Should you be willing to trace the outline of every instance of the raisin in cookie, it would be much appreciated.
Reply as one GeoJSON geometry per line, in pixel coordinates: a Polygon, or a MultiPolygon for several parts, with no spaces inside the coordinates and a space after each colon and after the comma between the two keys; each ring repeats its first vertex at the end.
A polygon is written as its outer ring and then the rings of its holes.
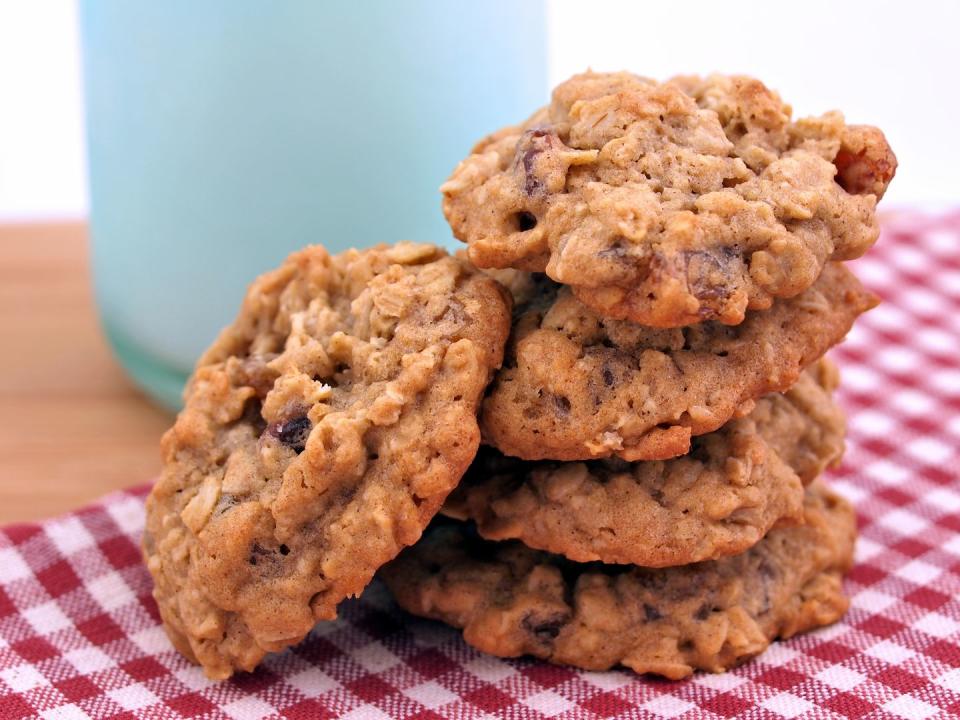
{"type": "Polygon", "coordinates": [[[318,620],[333,619],[341,599],[361,592],[378,567],[416,540],[475,456],[480,436],[476,420],[477,405],[494,368],[499,366],[510,320],[510,300],[498,284],[433,246],[405,243],[331,256],[319,245],[294,254],[278,269],[254,281],[238,317],[202,357],[187,389],[185,408],[162,441],[164,471],[148,500],[144,551],[167,632],[181,653],[201,664],[211,678],[226,678],[236,669],[251,670],[265,654],[300,641],[318,620]]]}
{"type": "Polygon", "coordinates": [[[732,327],[713,321],[682,328],[656,329],[601,317],[577,300],[569,289],[539,276],[534,289],[522,288],[528,302],[519,308],[504,362],[484,402],[480,421],[485,441],[507,455],[529,460],[583,460],[615,456],[628,461],[671,458],[688,452],[691,437],[715,430],[732,417],[748,413],[754,400],[767,393],[786,390],[806,367],[843,338],[858,315],[877,302],[841,263],[829,263],[814,285],[795,297],[778,300],[770,309],[750,312],[745,322],[732,327]]]}
{"type": "Polygon", "coordinates": [[[875,207],[895,172],[897,161],[882,133],[874,127],[846,125],[838,112],[791,122],[789,107],[759,81],[745,77],[682,77],[660,84],[629,73],[588,73],[575,76],[555,89],[551,103],[520,126],[506,128],[481,141],[442,187],[444,212],[456,237],[468,243],[470,259],[478,266],[544,271],[555,281],[572,286],[577,297],[601,315],[659,327],[675,327],[709,320],[738,325],[747,309],[769,308],[774,298],[795,296],[814,283],[827,261],[860,257],[878,238],[875,207]]]}
{"type": "Polygon", "coordinates": [[[743,552],[760,540],[775,524],[802,520],[804,487],[828,465],[838,462],[843,452],[844,417],[830,396],[837,383],[836,369],[824,359],[807,370],[788,392],[763,396],[749,416],[729,421],[721,429],[695,438],[689,454],[669,460],[628,463],[615,458],[582,463],[528,462],[507,458],[492,448],[483,448],[461,483],[447,500],[441,512],[453,518],[474,520],[480,535],[491,540],[518,539],[528,546],[560,554],[579,562],[595,561],[662,567],[714,559],[743,552]]]}
{"type": "Polygon", "coordinates": [[[624,565],[576,564],[558,556],[531,549],[515,541],[498,543],[477,539],[466,524],[447,521],[430,527],[418,544],[408,549],[380,572],[400,606],[413,614],[437,619],[462,629],[466,642],[482,651],[504,657],[530,655],[556,663],[601,671],[621,664],[639,673],[652,673],[679,680],[698,669],[721,672],[762,652],[774,638],[785,638],[839,620],[849,604],[842,592],[842,574],[851,566],[855,532],[854,513],[847,503],[816,483],[806,492],[803,524],[775,529],[746,553],[718,560],[655,570],[624,565]]]}

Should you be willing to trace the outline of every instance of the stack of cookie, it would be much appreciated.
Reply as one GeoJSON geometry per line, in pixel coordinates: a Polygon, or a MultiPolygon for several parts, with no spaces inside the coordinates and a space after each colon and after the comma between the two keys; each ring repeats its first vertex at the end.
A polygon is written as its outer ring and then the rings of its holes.
{"type": "Polygon", "coordinates": [[[679,679],[698,669],[722,671],[762,651],[772,640],[833,622],[847,609],[840,582],[852,559],[855,524],[851,508],[816,479],[842,456],[844,420],[832,397],[838,374],[823,356],[876,301],[840,262],[862,255],[878,237],[874,208],[894,173],[896,160],[878,129],[846,125],[838,113],[794,121],[777,95],[755,80],[739,77],[679,78],[660,84],[629,74],[586,73],[556,87],[551,103],[520,126],[505,128],[481,141],[443,187],[445,214],[473,264],[499,279],[514,295],[514,321],[503,364],[483,400],[480,422],[485,445],[441,512],[454,520],[435,521],[423,539],[387,567],[382,575],[404,609],[460,627],[468,644],[500,656],[530,655],[586,669],[622,666],[679,679]]]}
{"type": "Polygon", "coordinates": [[[761,651],[773,639],[832,622],[846,609],[840,580],[851,559],[854,525],[851,508],[815,480],[842,452],[843,418],[831,398],[837,373],[822,357],[876,301],[838,261],[860,256],[876,239],[875,205],[893,174],[896,161],[878,130],[845,125],[839,114],[793,122],[775,93],[745,78],[681,78],[662,85],[627,74],[587,74],[558,86],[549,107],[481,142],[444,187],[444,209],[456,235],[468,243],[469,260],[429,245],[401,243],[331,256],[321,246],[308,247],[253,282],[237,318],[201,358],[185,392],[185,407],[162,442],[164,469],[148,500],[143,549],[163,623],[175,647],[213,678],[226,678],[303,639],[317,621],[334,619],[341,600],[362,592],[379,568],[403,608],[462,627],[468,643],[499,656],[531,655],[585,668],[627,667],[678,679],[698,668],[719,671],[761,651]]]}

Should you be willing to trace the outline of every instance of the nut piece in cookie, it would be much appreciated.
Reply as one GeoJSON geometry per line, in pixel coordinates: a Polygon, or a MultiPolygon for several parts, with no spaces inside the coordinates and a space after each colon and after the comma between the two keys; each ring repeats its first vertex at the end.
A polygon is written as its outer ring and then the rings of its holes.
{"type": "Polygon", "coordinates": [[[499,284],[431,245],[402,243],[334,256],[317,246],[292,254],[281,267],[258,278],[250,287],[238,316],[200,360],[185,395],[185,407],[162,441],[164,472],[148,498],[144,553],[155,582],[154,592],[167,632],[178,649],[214,678],[226,678],[236,670],[251,670],[266,654],[300,641],[318,620],[333,619],[340,600],[360,593],[378,568],[416,540],[473,459],[480,437],[476,419],[478,403],[494,369],[499,366],[510,323],[510,300],[499,284]]]}
{"type": "Polygon", "coordinates": [[[444,212],[456,237],[468,243],[470,259],[478,266],[545,272],[552,280],[571,286],[576,297],[600,315],[668,329],[712,319],[729,325],[742,322],[748,309],[768,308],[775,298],[793,297],[814,283],[827,261],[860,257],[879,236],[874,207],[895,174],[897,162],[881,131],[869,126],[847,126],[839,113],[791,121],[791,108],[758,80],[741,76],[679,77],[662,84],[627,73],[587,73],[573,77],[555,88],[551,104],[520,125],[503,129],[480,142],[442,187],[444,212]]]}
{"type": "Polygon", "coordinates": [[[457,519],[475,521],[480,536],[492,540],[516,539],[531,547],[556,553],[578,562],[596,561],[654,567],[681,565],[741,553],[753,546],[775,525],[802,520],[804,488],[827,466],[838,463],[843,452],[844,417],[830,395],[836,384],[836,370],[824,359],[808,369],[787,393],[772,393],[759,399],[750,414],[729,421],[716,431],[694,438],[689,454],[668,460],[630,463],[614,458],[582,462],[522,461],[506,457],[491,448],[483,448],[459,486],[448,498],[441,512],[457,519]]]}
{"type": "Polygon", "coordinates": [[[840,583],[851,564],[856,526],[852,508],[817,482],[805,494],[803,524],[776,528],[747,552],[718,560],[653,570],[624,565],[582,564],[529,548],[516,541],[497,543],[478,539],[464,523],[434,524],[418,544],[406,550],[380,572],[400,606],[416,615],[436,619],[462,629],[464,641],[482,651],[504,657],[531,655],[554,663],[601,671],[618,665],[672,679],[688,677],[695,669],[719,672],[735,666],[764,651],[775,638],[784,638],[837,621],[849,606],[840,583]]]}
{"type": "Polygon", "coordinates": [[[750,312],[743,323],[731,327],[715,321],[681,328],[657,329],[601,317],[579,301],[571,291],[540,276],[534,290],[524,290],[530,301],[519,309],[503,364],[482,406],[481,425],[485,441],[505,454],[527,460],[585,460],[615,456],[628,461],[671,458],[689,452],[691,437],[716,430],[731,418],[745,413],[756,399],[768,393],[784,391],[796,381],[802,370],[843,338],[858,315],[875,305],[876,300],[841,263],[829,263],[814,285],[795,297],[778,300],[770,309],[750,312]]]}

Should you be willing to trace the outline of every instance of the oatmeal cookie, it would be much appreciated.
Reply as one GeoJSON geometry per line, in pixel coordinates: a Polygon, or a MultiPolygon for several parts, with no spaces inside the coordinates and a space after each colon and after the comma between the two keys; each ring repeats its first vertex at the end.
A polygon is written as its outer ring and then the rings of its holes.
{"type": "Polygon", "coordinates": [[[155,582],[154,592],[167,632],[178,649],[216,679],[253,668],[265,654],[300,641],[318,620],[333,619],[340,600],[360,592],[380,566],[417,539],[475,456],[480,437],[475,415],[485,386],[500,361],[510,322],[510,300],[500,285],[431,245],[403,243],[331,256],[319,245],[294,254],[278,269],[259,277],[249,289],[238,318],[201,358],[185,394],[185,407],[162,441],[164,469],[148,500],[144,555],[155,582]]]}
{"type": "Polygon", "coordinates": [[[691,437],[715,430],[731,418],[749,412],[756,397],[788,389],[806,367],[843,338],[858,315],[876,304],[876,300],[841,263],[829,263],[814,285],[795,297],[778,300],[771,309],[751,312],[743,323],[731,327],[715,321],[681,328],[657,329],[601,317],[577,300],[570,290],[538,275],[536,291],[524,290],[529,302],[519,308],[502,369],[497,374],[482,408],[481,425],[485,441],[505,454],[527,460],[584,460],[614,456],[628,461],[671,458],[689,452],[691,437]]]}
{"type": "Polygon", "coordinates": [[[851,566],[855,532],[854,512],[846,502],[816,483],[805,494],[804,524],[774,529],[748,552],[718,560],[661,569],[644,569],[626,565],[580,564],[511,541],[501,543],[479,540],[466,524],[444,521],[431,527],[418,544],[408,549],[380,572],[401,607],[414,614],[440,620],[462,629],[465,641],[481,651],[504,657],[530,655],[556,663],[600,671],[621,664],[639,673],[652,673],[672,679],[685,678],[698,669],[720,673],[760,653],[773,641],[837,621],[849,605],[841,589],[842,574],[851,566]]]}
{"type": "Polygon", "coordinates": [[[474,520],[481,536],[491,540],[518,539],[528,546],[560,554],[578,562],[597,561],[655,567],[679,565],[741,553],[757,543],[775,524],[802,520],[804,488],[829,464],[838,463],[843,451],[844,417],[830,396],[838,378],[832,365],[824,359],[807,370],[790,390],[762,397],[748,416],[730,421],[717,431],[694,438],[690,453],[676,459],[630,463],[614,458],[587,462],[526,462],[508,458],[490,448],[483,448],[457,489],[448,498],[441,512],[453,518],[474,520]]]}
{"type": "Polygon", "coordinates": [[[515,268],[539,272],[572,287],[576,296],[600,315],[665,328],[713,320],[728,324],[742,323],[746,310],[768,308],[775,298],[793,297],[813,284],[827,261],[860,257],[879,236],[874,208],[895,173],[897,160],[878,128],[846,124],[838,112],[792,121],[790,107],[757,80],[745,77],[680,77],[662,84],[627,73],[584,73],[556,87],[551,103],[519,126],[505,128],[481,141],[442,187],[444,212],[456,237],[468,243],[470,259],[479,267],[515,268]]]}

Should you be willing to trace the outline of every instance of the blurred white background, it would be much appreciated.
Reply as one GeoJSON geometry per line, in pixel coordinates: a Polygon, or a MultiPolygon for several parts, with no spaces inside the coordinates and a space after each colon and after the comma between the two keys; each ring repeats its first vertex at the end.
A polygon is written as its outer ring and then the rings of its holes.
{"type": "Polygon", "coordinates": [[[83,216],[86,210],[86,199],[79,44],[75,0],[0,0],[0,220],[35,219],[83,216]]]}
{"type": "MultiPolygon", "coordinates": [[[[876,124],[884,130],[900,159],[900,170],[884,205],[940,206],[960,203],[960,98],[956,88],[960,62],[960,1],[938,0],[835,2],[815,0],[789,4],[757,0],[721,3],[709,0],[663,3],[606,0],[548,0],[550,19],[550,62],[552,84],[591,65],[596,70],[626,69],[660,79],[679,73],[738,72],[756,75],[793,105],[795,116],[817,114],[836,107],[843,110],[849,121],[876,124]]],[[[73,0],[0,0],[0,220],[82,217],[86,211],[81,88],[76,6],[73,0]]]]}

